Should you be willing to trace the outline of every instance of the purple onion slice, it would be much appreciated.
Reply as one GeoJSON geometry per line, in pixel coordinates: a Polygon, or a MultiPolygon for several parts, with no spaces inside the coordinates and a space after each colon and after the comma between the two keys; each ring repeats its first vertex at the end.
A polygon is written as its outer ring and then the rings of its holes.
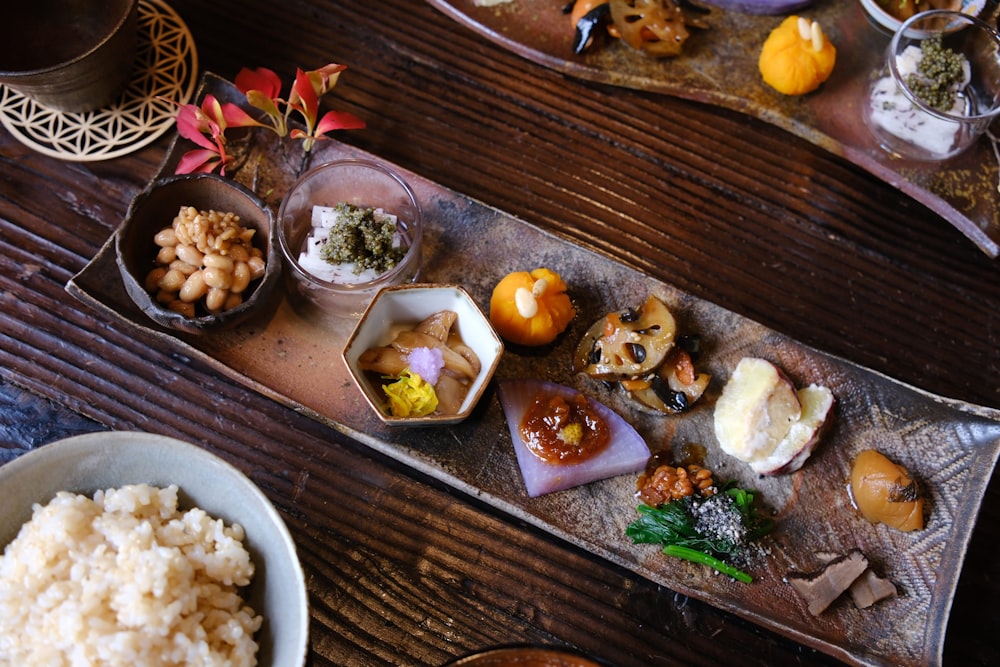
{"type": "Polygon", "coordinates": [[[498,396],[505,414],[524,483],[529,497],[533,497],[628,473],[636,473],[642,470],[650,457],[649,447],[635,429],[611,409],[592,398],[587,397],[588,404],[609,424],[611,435],[610,442],[601,452],[582,462],[570,464],[548,464],[529,450],[520,433],[520,427],[526,412],[538,395],[572,397],[581,393],[567,386],[540,380],[505,380],[498,383],[498,396]]]}

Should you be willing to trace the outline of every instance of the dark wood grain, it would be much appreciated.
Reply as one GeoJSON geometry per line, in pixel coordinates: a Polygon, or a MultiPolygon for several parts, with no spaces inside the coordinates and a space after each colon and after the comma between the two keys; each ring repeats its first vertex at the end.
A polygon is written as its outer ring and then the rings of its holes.
{"type": "MultiPolygon", "coordinates": [[[[243,66],[267,66],[282,74],[335,61],[350,65],[328,103],[366,118],[369,129],[337,137],[460,192],[609,254],[697,296],[744,314],[798,340],[941,395],[1000,408],[1000,268],[946,222],[855,167],[760,121],[690,102],[580,82],[534,65],[485,42],[422,2],[389,0],[373,11],[367,3],[178,1],[173,4],[195,34],[202,67],[231,78],[243,66]]],[[[248,472],[282,512],[300,547],[313,607],[311,665],[436,665],[477,648],[514,642],[568,643],[617,664],[835,664],[833,660],[645,581],[507,518],[217,374],[170,345],[122,328],[66,296],[63,286],[102,246],[166,151],[167,137],[128,157],[95,164],[64,163],[32,153],[0,130],[0,354],[5,460],[60,434],[59,426],[86,415],[83,428],[139,429],[180,437],[218,453],[248,472]]],[[[949,625],[945,664],[987,664],[995,654],[993,631],[1000,623],[993,546],[1000,532],[1000,489],[994,481],[983,503],[949,625]]]]}

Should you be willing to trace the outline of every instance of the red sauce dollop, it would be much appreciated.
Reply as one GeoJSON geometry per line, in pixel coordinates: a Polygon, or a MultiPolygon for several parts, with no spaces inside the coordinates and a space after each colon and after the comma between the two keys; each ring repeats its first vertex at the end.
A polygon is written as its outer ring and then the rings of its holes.
{"type": "Polygon", "coordinates": [[[594,456],[604,449],[610,442],[610,427],[592,407],[584,396],[579,394],[569,399],[563,397],[540,394],[536,397],[526,412],[520,427],[520,433],[530,451],[547,463],[556,464],[569,464],[582,462],[594,456]]]}

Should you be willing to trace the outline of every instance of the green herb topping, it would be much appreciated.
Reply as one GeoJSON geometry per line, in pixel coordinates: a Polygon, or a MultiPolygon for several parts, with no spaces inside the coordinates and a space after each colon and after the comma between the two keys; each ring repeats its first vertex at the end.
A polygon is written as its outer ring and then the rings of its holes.
{"type": "Polygon", "coordinates": [[[921,48],[922,56],[917,66],[917,72],[912,74],[907,78],[906,83],[917,98],[930,107],[937,110],[947,112],[951,111],[955,103],[956,91],[965,78],[966,57],[943,46],[940,35],[923,40],[921,48]]]}
{"type": "Polygon", "coordinates": [[[337,221],[330,230],[329,237],[320,250],[320,256],[330,264],[355,263],[354,274],[359,274],[368,269],[372,269],[379,273],[383,273],[393,268],[405,255],[406,249],[396,245],[396,219],[372,208],[363,208],[340,202],[335,208],[338,214],[337,221]]]}
{"type": "Polygon", "coordinates": [[[738,488],[730,482],[720,493],[706,497],[695,495],[672,501],[655,508],[644,504],[638,506],[639,517],[626,528],[626,535],[636,543],[657,544],[663,546],[665,554],[705,565],[745,583],[751,583],[752,577],[729,562],[742,556],[750,543],[768,533],[773,528],[773,522],[758,516],[754,503],[755,492],[738,488]]]}

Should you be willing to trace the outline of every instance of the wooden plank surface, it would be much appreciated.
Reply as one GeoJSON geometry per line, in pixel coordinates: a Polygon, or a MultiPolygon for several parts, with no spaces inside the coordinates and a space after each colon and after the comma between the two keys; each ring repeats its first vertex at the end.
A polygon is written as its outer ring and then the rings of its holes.
{"type": "MultiPolygon", "coordinates": [[[[424,3],[388,0],[375,12],[360,2],[208,3],[179,0],[173,4],[195,34],[202,67],[232,78],[241,66],[268,66],[283,75],[332,61],[350,65],[328,104],[365,117],[369,129],[338,137],[464,194],[611,255],[692,294],[747,316],[808,344],[944,396],[1000,407],[1000,268],[937,216],[847,163],[756,120],[694,103],[574,81],[489,45],[424,3]]],[[[312,665],[434,665],[484,646],[514,642],[570,643],[616,664],[834,664],[833,660],[666,590],[509,519],[220,376],[166,344],[125,330],[66,296],[63,286],[100,248],[165,153],[167,137],[133,155],[104,163],[75,164],[42,157],[0,131],[0,367],[3,379],[3,461],[49,440],[83,414],[83,428],[140,429],[175,436],[200,444],[240,465],[272,498],[297,537],[313,605],[312,665]]],[[[988,489],[958,591],[945,650],[946,664],[985,664],[995,652],[991,631],[1000,621],[992,546],[1000,532],[1000,488],[988,489]]]]}

